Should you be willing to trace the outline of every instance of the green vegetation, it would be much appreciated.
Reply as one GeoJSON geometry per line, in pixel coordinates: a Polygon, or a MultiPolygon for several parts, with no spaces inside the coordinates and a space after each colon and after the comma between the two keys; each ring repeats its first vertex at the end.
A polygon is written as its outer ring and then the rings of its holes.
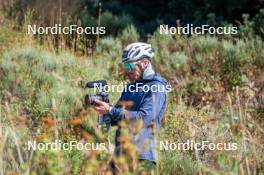
{"type": "MultiPolygon", "coordinates": [[[[81,87],[81,81],[86,80],[106,79],[111,84],[119,84],[125,80],[119,63],[123,47],[127,44],[141,39],[138,29],[132,24],[132,20],[129,15],[124,14],[118,17],[106,11],[102,13],[102,23],[111,27],[115,34],[101,38],[90,47],[91,51],[80,54],[77,49],[73,50],[66,47],[59,48],[49,43],[54,41],[52,37],[42,38],[31,38],[20,29],[15,28],[16,22],[4,18],[3,24],[0,28],[0,83],[0,175],[13,174],[111,174],[108,166],[110,161],[114,159],[117,163],[122,174],[148,174],[138,169],[139,164],[136,159],[135,151],[126,134],[137,127],[122,123],[129,130],[124,132],[123,140],[126,144],[127,156],[113,157],[112,151],[80,151],[76,150],[66,151],[30,151],[26,149],[27,141],[34,140],[45,143],[57,139],[67,142],[73,140],[87,142],[106,141],[106,136],[97,132],[97,114],[93,109],[83,107],[83,97],[88,92],[81,87]]],[[[169,101],[159,139],[174,142],[185,142],[190,139],[199,142],[206,140],[217,143],[237,143],[238,149],[234,151],[208,150],[199,151],[189,150],[159,151],[159,160],[156,172],[160,174],[188,175],[195,174],[264,174],[264,77],[264,43],[262,39],[263,35],[263,9],[251,20],[245,21],[241,24],[239,36],[183,36],[161,35],[156,31],[153,35],[146,38],[147,42],[151,43],[155,51],[153,63],[156,70],[167,78],[173,89],[169,94],[169,101]]],[[[111,91],[110,98],[113,103],[117,100],[120,94],[111,91]]],[[[112,128],[109,136],[112,141],[116,128],[112,128]]],[[[95,24],[97,19],[90,16],[82,15],[85,20],[92,18],[95,24]]],[[[75,47],[84,47],[82,43],[75,47]]],[[[215,17],[211,13],[210,20],[215,17]]]]}

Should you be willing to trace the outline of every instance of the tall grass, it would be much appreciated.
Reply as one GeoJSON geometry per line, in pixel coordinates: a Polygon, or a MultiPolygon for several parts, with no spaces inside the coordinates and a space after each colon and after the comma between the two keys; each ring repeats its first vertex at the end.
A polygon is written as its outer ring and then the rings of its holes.
{"type": "MultiPolygon", "coordinates": [[[[122,126],[128,129],[122,138],[128,155],[116,159],[110,152],[82,152],[75,150],[69,152],[37,151],[25,151],[25,143],[30,139],[36,139],[41,142],[45,142],[59,138],[65,141],[73,140],[94,141],[101,139],[96,129],[96,113],[89,108],[85,110],[82,101],[83,97],[88,91],[84,90],[80,85],[81,80],[107,79],[112,84],[121,83],[124,79],[120,70],[119,64],[123,46],[128,42],[134,41],[138,34],[131,25],[118,38],[110,37],[101,38],[94,53],[88,57],[75,56],[71,51],[63,51],[56,53],[43,46],[28,46],[21,34],[19,41],[19,47],[11,47],[14,40],[8,33],[6,28],[0,28],[5,34],[0,33],[0,42],[5,43],[0,50],[5,50],[0,59],[0,95],[1,99],[0,112],[0,175],[9,173],[24,174],[101,174],[110,173],[108,165],[111,160],[115,160],[123,174],[136,174],[138,165],[133,147],[126,134],[130,133],[131,126],[127,123],[122,123],[122,126]],[[129,35],[130,31],[133,35],[129,35]]],[[[257,94],[263,85],[260,77],[263,73],[263,41],[256,39],[220,39],[209,36],[199,36],[187,38],[181,36],[161,35],[157,32],[148,40],[153,46],[156,53],[153,62],[157,70],[167,78],[173,89],[169,94],[169,102],[160,134],[160,140],[170,140],[176,142],[181,142],[191,139],[199,142],[205,140],[216,142],[236,142],[239,150],[233,151],[213,151],[209,150],[197,151],[180,151],[160,152],[158,167],[160,174],[260,174],[264,171],[263,159],[263,109],[259,108],[257,94]]],[[[118,99],[120,94],[111,92],[110,96],[113,103],[118,99]]],[[[109,136],[113,140],[115,128],[111,128],[109,136]]]]}

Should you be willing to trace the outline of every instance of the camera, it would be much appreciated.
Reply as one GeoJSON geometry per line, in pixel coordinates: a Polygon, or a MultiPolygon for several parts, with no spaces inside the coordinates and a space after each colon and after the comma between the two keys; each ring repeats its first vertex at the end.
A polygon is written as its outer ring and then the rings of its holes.
{"type": "MultiPolygon", "coordinates": [[[[88,95],[90,94],[85,95],[84,100],[85,105],[89,106],[90,105],[95,105],[95,100],[99,100],[104,102],[109,103],[109,100],[108,93],[106,92],[104,87],[107,85],[107,81],[105,80],[95,80],[97,81],[92,81],[85,83],[85,87],[88,88],[96,88],[97,90],[95,95],[88,95]]],[[[97,126],[100,131],[102,131],[103,122],[104,123],[105,123],[107,131],[111,128],[110,127],[111,124],[109,115],[105,114],[106,115],[99,115],[98,118],[98,126],[97,126]]]]}
{"type": "Polygon", "coordinates": [[[97,91],[96,95],[88,95],[90,94],[85,95],[85,97],[84,101],[86,105],[95,105],[94,101],[97,100],[103,101],[107,103],[109,103],[108,93],[105,90],[104,86],[108,85],[107,84],[106,80],[97,80],[95,81],[91,81],[86,83],[86,87],[89,88],[96,88],[97,90],[97,91]]]}

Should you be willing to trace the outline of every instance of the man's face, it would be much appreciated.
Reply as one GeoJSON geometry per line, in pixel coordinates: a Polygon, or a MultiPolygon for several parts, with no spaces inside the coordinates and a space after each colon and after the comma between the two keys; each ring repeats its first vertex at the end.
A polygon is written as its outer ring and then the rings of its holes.
{"type": "Polygon", "coordinates": [[[137,64],[136,64],[134,69],[130,70],[126,70],[126,73],[130,80],[131,81],[136,81],[140,79],[142,72],[142,71],[139,65],[137,64]]]}
{"type": "Polygon", "coordinates": [[[146,58],[143,59],[137,62],[131,63],[126,63],[124,64],[125,70],[126,75],[129,77],[130,81],[138,81],[140,79],[144,69],[150,64],[149,60],[146,58]]]}

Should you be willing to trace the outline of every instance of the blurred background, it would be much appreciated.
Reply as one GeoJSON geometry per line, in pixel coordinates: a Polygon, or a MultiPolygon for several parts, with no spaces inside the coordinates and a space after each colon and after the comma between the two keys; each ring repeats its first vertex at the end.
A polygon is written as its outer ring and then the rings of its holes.
{"type": "Polygon", "coordinates": [[[256,23],[254,28],[260,32],[261,23],[260,22],[260,9],[263,8],[263,0],[244,0],[240,2],[233,0],[226,0],[217,2],[208,0],[191,1],[193,0],[185,1],[177,0],[171,1],[167,0],[163,1],[156,0],[150,1],[138,1],[140,0],[131,1],[127,0],[121,1],[116,0],[112,1],[105,0],[101,1],[95,0],[77,0],[73,1],[67,0],[49,0],[45,1],[37,0],[18,0],[6,1],[2,0],[1,3],[6,16],[20,19],[20,22],[23,22],[23,14],[29,9],[34,9],[33,19],[37,20],[41,25],[46,24],[63,22],[63,23],[80,21],[83,26],[96,25],[98,21],[98,17],[101,16],[101,25],[109,27],[108,34],[111,35],[116,35],[118,32],[123,30],[127,25],[131,24],[135,25],[137,29],[142,35],[153,32],[159,24],[168,24],[171,26],[176,26],[176,20],[180,20],[181,24],[191,23],[195,25],[209,24],[214,26],[223,25],[238,25],[244,22],[243,14],[246,14],[256,23]]]}
{"type": "MultiPolygon", "coordinates": [[[[97,128],[97,112],[83,104],[84,95],[92,92],[80,86],[81,82],[99,79],[106,79],[110,85],[127,81],[120,63],[123,48],[131,42],[142,41],[150,43],[154,49],[155,55],[153,62],[156,71],[160,72],[171,84],[173,91],[169,93],[169,101],[159,136],[161,141],[182,142],[192,140],[199,142],[206,140],[217,143],[237,143],[238,147],[237,151],[219,150],[207,150],[199,151],[191,150],[159,151],[159,160],[157,165],[156,174],[200,175],[205,174],[264,175],[264,42],[264,0],[244,0],[240,1],[230,0],[219,1],[201,0],[142,1],[134,0],[113,1],[79,0],[0,0],[0,151],[0,175],[29,174],[111,174],[108,165],[111,160],[115,160],[120,169],[120,174],[150,174],[139,166],[129,133],[135,132],[138,128],[125,122],[121,124],[125,129],[122,136],[122,143],[127,154],[117,158],[109,151],[81,151],[77,150],[65,151],[34,151],[26,149],[27,140],[34,140],[45,143],[59,139],[65,142],[75,140],[85,142],[107,142],[107,138],[114,142],[115,127],[112,127],[109,133],[99,134],[97,128]],[[167,24],[171,26],[185,26],[186,24],[220,26],[238,26],[238,35],[160,35],[158,29],[160,24],[167,24]],[[83,27],[90,26],[106,26],[106,35],[81,35],[74,33],[70,35],[59,34],[55,35],[27,35],[27,27],[30,23],[39,26],[47,26],[76,24],[83,27]]],[[[115,103],[121,94],[111,91],[110,96],[111,103],[115,103]]]]}

